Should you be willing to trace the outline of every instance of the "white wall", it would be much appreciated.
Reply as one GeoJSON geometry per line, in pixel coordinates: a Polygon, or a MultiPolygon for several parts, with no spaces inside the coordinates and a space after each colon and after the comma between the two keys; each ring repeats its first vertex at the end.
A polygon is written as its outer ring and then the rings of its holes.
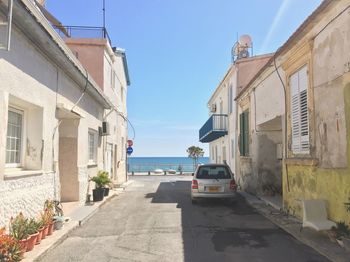
{"type": "MultiPolygon", "coordinates": [[[[57,130],[53,139],[53,134],[58,122],[56,115],[56,103],[67,109],[71,109],[82,93],[83,87],[78,87],[76,83],[58,68],[15,28],[12,35],[12,44],[10,52],[0,51],[0,119],[1,123],[0,134],[0,192],[1,196],[0,203],[0,226],[6,224],[11,216],[21,211],[30,216],[34,216],[41,210],[45,199],[59,197],[59,180],[54,168],[57,164],[58,158],[58,135],[57,130]],[[27,137],[24,141],[30,150],[26,151],[24,168],[37,170],[31,172],[18,170],[15,172],[4,167],[5,160],[7,117],[8,103],[21,105],[27,113],[26,120],[27,137]]],[[[82,172],[79,173],[80,188],[79,192],[81,201],[85,201],[88,177],[87,176],[88,128],[98,129],[101,124],[103,109],[92,97],[86,94],[79,104],[74,110],[82,116],[78,131],[78,143],[79,147],[78,164],[82,172]]],[[[102,168],[102,152],[99,148],[97,165],[102,168]]]]}
{"type": "Polygon", "coordinates": [[[119,112],[114,111],[108,115],[107,119],[106,119],[110,126],[110,135],[103,138],[105,140],[103,143],[106,148],[106,143],[113,144],[113,151],[116,156],[114,154],[113,165],[114,165],[113,169],[115,173],[114,180],[115,184],[120,184],[126,181],[126,158],[125,147],[127,139],[127,122],[119,115],[122,114],[127,117],[126,105],[127,87],[122,60],[122,56],[116,53],[112,56],[105,50],[104,61],[104,91],[107,96],[112,102],[114,106],[119,112]],[[113,72],[114,80],[111,80],[111,71],[113,72]],[[115,151],[116,147],[118,151],[115,151]]]}

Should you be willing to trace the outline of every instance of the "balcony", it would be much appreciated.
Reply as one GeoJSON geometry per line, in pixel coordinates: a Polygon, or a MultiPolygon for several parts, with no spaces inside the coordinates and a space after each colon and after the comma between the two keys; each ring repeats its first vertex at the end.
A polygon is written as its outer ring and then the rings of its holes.
{"type": "Polygon", "coordinates": [[[111,46],[111,41],[106,29],[107,28],[101,27],[77,26],[61,26],[53,25],[53,27],[59,35],[63,38],[91,38],[104,39],[108,40],[108,41],[111,46]]]}
{"type": "Polygon", "coordinates": [[[202,127],[199,131],[199,141],[203,143],[206,143],[211,142],[219,138],[228,134],[227,125],[227,115],[221,114],[213,114],[202,127]]]}

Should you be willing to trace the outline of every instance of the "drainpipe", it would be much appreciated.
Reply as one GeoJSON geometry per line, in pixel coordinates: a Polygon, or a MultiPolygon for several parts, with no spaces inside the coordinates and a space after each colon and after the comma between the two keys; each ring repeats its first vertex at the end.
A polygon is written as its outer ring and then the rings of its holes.
{"type": "MultiPolygon", "coordinates": [[[[290,191],[290,185],[289,180],[288,167],[285,161],[286,161],[287,157],[287,151],[288,147],[287,142],[288,144],[287,135],[287,104],[286,87],[278,70],[276,63],[276,54],[278,53],[278,49],[273,56],[273,61],[275,69],[276,72],[281,83],[283,87],[284,95],[284,140],[284,149],[283,160],[285,167],[286,175],[287,189],[289,193],[290,191]]],[[[284,211],[284,203],[282,200],[282,207],[284,211]]]]}

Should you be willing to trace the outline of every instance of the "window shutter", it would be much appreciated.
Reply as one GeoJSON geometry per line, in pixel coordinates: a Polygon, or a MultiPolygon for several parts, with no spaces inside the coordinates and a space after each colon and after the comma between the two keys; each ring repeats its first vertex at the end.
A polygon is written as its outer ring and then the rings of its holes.
{"type": "Polygon", "coordinates": [[[240,155],[243,156],[244,154],[244,140],[243,142],[244,134],[244,124],[243,126],[244,113],[243,113],[241,114],[240,115],[240,126],[239,143],[240,155]]]}
{"type": "Polygon", "coordinates": [[[307,67],[305,66],[297,72],[291,76],[290,80],[291,96],[291,109],[292,131],[292,149],[293,153],[298,154],[309,154],[309,124],[307,94],[308,84],[307,67]]]}
{"type": "Polygon", "coordinates": [[[300,153],[300,107],[299,100],[298,79],[298,74],[296,73],[291,76],[290,80],[291,98],[291,113],[292,135],[292,149],[293,153],[300,153]]]}
{"type": "Polygon", "coordinates": [[[300,103],[300,140],[301,153],[309,154],[309,126],[308,105],[308,96],[307,92],[308,88],[308,81],[307,68],[305,65],[299,72],[299,81],[300,103]]]}
{"type": "Polygon", "coordinates": [[[247,156],[249,155],[249,111],[246,111],[244,114],[244,145],[244,155],[247,156]]]}

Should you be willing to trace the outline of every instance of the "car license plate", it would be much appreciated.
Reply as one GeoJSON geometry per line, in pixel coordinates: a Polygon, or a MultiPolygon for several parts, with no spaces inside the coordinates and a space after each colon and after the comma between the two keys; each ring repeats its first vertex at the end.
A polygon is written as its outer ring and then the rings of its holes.
{"type": "Polygon", "coordinates": [[[219,186],[209,186],[208,189],[209,192],[219,192],[220,188],[219,186]]]}

